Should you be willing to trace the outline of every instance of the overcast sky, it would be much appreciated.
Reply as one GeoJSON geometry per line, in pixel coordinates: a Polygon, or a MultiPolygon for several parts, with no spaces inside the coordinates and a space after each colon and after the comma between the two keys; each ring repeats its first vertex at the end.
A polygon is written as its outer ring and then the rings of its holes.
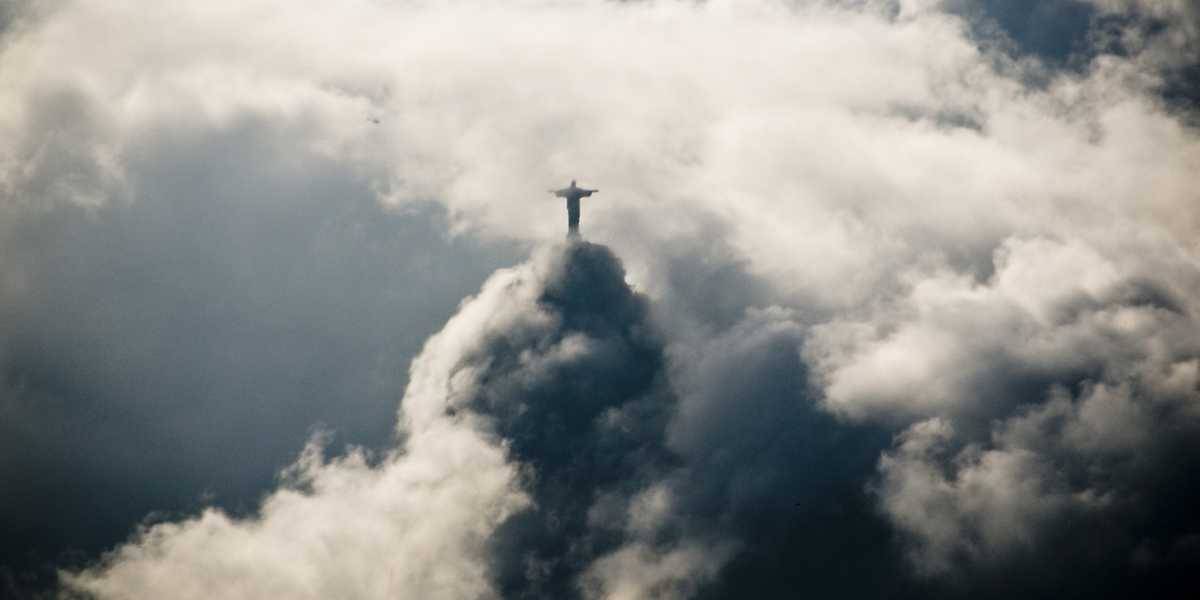
{"type": "Polygon", "coordinates": [[[81,594],[104,598],[793,598],[1187,597],[1200,586],[1200,279],[1200,9],[1192,0],[796,0],[603,2],[594,0],[285,2],[281,1],[0,0],[0,598],[81,594]],[[601,192],[583,201],[583,243],[564,243],[564,203],[546,192],[572,180],[601,192]]]}

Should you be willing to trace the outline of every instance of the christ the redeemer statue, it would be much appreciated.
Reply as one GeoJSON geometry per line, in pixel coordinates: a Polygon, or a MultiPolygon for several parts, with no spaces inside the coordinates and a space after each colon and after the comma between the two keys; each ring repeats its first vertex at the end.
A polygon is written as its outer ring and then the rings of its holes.
{"type": "Polygon", "coordinates": [[[599,191],[580,188],[576,186],[576,181],[572,180],[569,187],[558,190],[552,190],[550,191],[558,197],[566,198],[567,202],[568,218],[568,237],[579,237],[580,207],[580,199],[588,196],[599,191]]]}

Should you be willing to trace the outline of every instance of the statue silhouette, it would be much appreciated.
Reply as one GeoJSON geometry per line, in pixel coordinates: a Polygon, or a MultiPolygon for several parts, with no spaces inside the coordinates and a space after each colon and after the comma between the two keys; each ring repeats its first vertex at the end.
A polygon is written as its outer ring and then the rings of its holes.
{"type": "Polygon", "coordinates": [[[596,189],[586,189],[577,187],[575,180],[572,180],[569,187],[558,190],[551,190],[552,193],[567,200],[568,222],[568,237],[579,237],[579,226],[581,211],[580,199],[600,191],[596,189]]]}

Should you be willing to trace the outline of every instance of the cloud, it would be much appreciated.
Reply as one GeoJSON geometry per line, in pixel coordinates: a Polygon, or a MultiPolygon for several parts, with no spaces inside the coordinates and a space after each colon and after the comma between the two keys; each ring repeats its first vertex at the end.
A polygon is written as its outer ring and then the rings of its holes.
{"type": "MultiPolygon", "coordinates": [[[[967,568],[1003,570],[1052,553],[1078,564],[1109,564],[1127,574],[1150,555],[1138,555],[1139,548],[1167,548],[1184,543],[1197,523],[1182,513],[1178,502],[1190,502],[1195,491],[1187,486],[1162,492],[1155,486],[1182,465],[1192,469],[1196,455],[1194,405],[1172,405],[1171,398],[1141,396],[1130,387],[1088,383],[1076,397],[1061,388],[1051,391],[1048,402],[1025,409],[997,424],[987,441],[957,435],[947,420],[936,418],[915,424],[901,435],[896,448],[881,459],[878,493],[884,510],[912,540],[909,557],[923,574],[943,574],[967,568]]],[[[1066,574],[1039,566],[1044,590],[1071,578],[1066,574]]],[[[1166,571],[1153,576],[1158,587],[1187,579],[1166,571]]]]}
{"type": "MultiPolygon", "coordinates": [[[[273,114],[297,124],[305,148],[336,155],[370,176],[382,197],[393,203],[434,197],[447,204],[457,227],[491,235],[542,239],[557,232],[560,222],[540,217],[551,205],[542,182],[581,174],[608,183],[584,222],[593,236],[627,243],[616,216],[632,212],[659,225],[648,233],[659,239],[691,235],[713,214],[726,225],[726,238],[752,271],[787,286],[789,294],[839,308],[865,302],[917,260],[948,260],[957,268],[983,265],[1010,233],[1052,233],[1069,219],[1085,232],[1149,217],[1184,240],[1195,236],[1198,218],[1183,181],[1197,154],[1194,136],[1156,106],[1137,82],[1137,63],[1109,56],[1081,74],[1060,73],[1042,90],[1025,87],[1020,64],[1001,71],[955,19],[933,10],[894,20],[885,12],[763,2],[739,7],[713,4],[522,3],[491,8],[468,3],[357,4],[320,16],[283,10],[266,23],[229,8],[136,10],[146,19],[173,21],[176,34],[169,42],[142,30],[98,56],[68,41],[107,18],[81,4],[14,51],[11,71],[37,82],[53,63],[109,73],[91,91],[123,129],[187,113],[187,120],[216,126],[242,111],[273,114]],[[270,50],[282,31],[293,32],[286,56],[270,50]],[[339,44],[330,31],[355,31],[362,45],[339,44]],[[145,48],[163,48],[150,63],[128,63],[145,48]],[[384,116],[376,127],[366,114],[384,116]]],[[[136,8],[106,3],[103,15],[136,8]]]]}
{"type": "MultiPolygon", "coordinates": [[[[663,441],[663,431],[674,403],[664,377],[665,352],[650,321],[646,300],[629,289],[620,262],[604,247],[579,241],[544,252],[506,281],[494,283],[459,314],[462,319],[486,324],[483,331],[459,337],[452,324],[429,344],[430,351],[445,341],[464,345],[455,360],[454,376],[448,378],[449,389],[448,409],[505,441],[513,458],[529,469],[528,488],[537,509],[508,520],[492,540],[495,575],[505,596],[572,596],[579,576],[593,561],[622,545],[625,514],[632,499],[674,463],[663,441]]],[[[414,376],[414,385],[428,385],[414,376]]]]}
{"type": "Polygon", "coordinates": [[[923,573],[943,573],[964,568],[1000,568],[1049,553],[1087,561],[1109,561],[1126,570],[1138,537],[1171,539],[1196,525],[1177,514],[1167,531],[1147,523],[1148,507],[1170,505],[1183,490],[1164,491],[1150,483],[1195,456],[1197,381],[1192,377],[1197,353],[1194,297],[1195,273],[1183,265],[1140,265],[1141,257],[1109,259],[1075,243],[1027,240],[1011,243],[997,252],[996,271],[984,285],[962,279],[922,282],[896,314],[870,322],[822,326],[812,361],[823,366],[825,397],[833,410],[854,418],[886,418],[912,422],[881,460],[877,493],[885,513],[914,541],[909,555],[923,573]],[[1098,537],[1110,544],[1082,548],[1098,537]]]}
{"type": "Polygon", "coordinates": [[[698,548],[660,548],[639,540],[625,547],[625,513],[640,513],[642,490],[674,464],[662,438],[673,399],[663,384],[663,351],[647,319],[645,300],[627,288],[619,262],[605,247],[579,242],[542,250],[530,263],[496,273],[414,360],[410,386],[401,405],[400,425],[404,443],[375,462],[360,449],[326,463],[321,445],[313,441],[285,475],[287,485],[271,493],[254,516],[237,520],[214,508],[186,521],[151,525],[89,570],[64,575],[67,588],[104,597],[259,597],[278,593],[294,597],[379,597],[410,596],[458,598],[575,593],[585,571],[591,587],[639,597],[652,588],[694,586],[699,574],[711,574],[715,563],[698,548]],[[617,567],[632,556],[652,557],[636,578],[617,567]]]}
{"type": "Polygon", "coordinates": [[[625,547],[615,553],[600,560],[586,573],[583,585],[587,593],[585,597],[621,600],[651,597],[669,599],[692,597],[703,582],[713,577],[722,559],[722,553],[711,548],[700,546],[677,548],[664,554],[639,545],[625,547]]]}
{"type": "Polygon", "coordinates": [[[1051,487],[1052,469],[1040,461],[1037,454],[1021,449],[981,452],[974,449],[958,456],[952,480],[943,475],[938,455],[953,433],[945,421],[934,419],[912,426],[901,438],[895,453],[887,455],[881,460],[883,508],[901,529],[913,533],[917,541],[912,550],[916,565],[924,573],[938,573],[952,570],[959,562],[1000,555],[1017,547],[1028,547],[1036,543],[1032,536],[1054,518],[1061,517],[1069,498],[1051,487]]]}
{"type": "Polygon", "coordinates": [[[1197,52],[1197,43],[1200,38],[1200,11],[1194,4],[1185,0],[1086,0],[1106,14],[1130,15],[1160,26],[1160,30],[1136,28],[1125,32],[1125,38],[1138,45],[1134,49],[1146,52],[1152,60],[1161,61],[1167,66],[1194,65],[1200,56],[1197,52]]]}
{"type": "MultiPolygon", "coordinates": [[[[21,379],[75,398],[69,376],[33,377],[79,363],[129,389],[138,375],[108,364],[154,364],[156,373],[190,362],[150,360],[182,332],[174,327],[139,338],[142,316],[190,298],[207,307],[266,306],[241,317],[246,323],[291,322],[325,314],[323,306],[372,316],[338,322],[286,346],[324,348],[326,342],[370,335],[397,315],[362,299],[411,297],[411,278],[386,279],[388,260],[410,252],[404,244],[380,255],[365,251],[386,239],[376,208],[297,224],[246,199],[269,198],[321,214],[332,197],[398,210],[437,204],[457,239],[532,245],[560,236],[562,208],[543,191],[572,176],[604,190],[585,207],[583,230],[591,238],[620,249],[626,272],[602,254],[556,263],[552,253],[502,274],[466,305],[417,359],[400,417],[406,432],[449,423],[478,442],[480,459],[501,447],[518,467],[519,487],[536,509],[495,518],[454,549],[500,596],[583,590],[596,595],[782,593],[803,578],[808,590],[870,595],[872,581],[915,597],[1038,590],[1038,582],[990,585],[1047,556],[1083,556],[1113,591],[1168,573],[1188,557],[1196,525],[1179,507],[1197,496],[1176,464],[1193,465],[1199,215],[1191,184],[1200,161],[1193,111],[1170,92],[1196,50],[1187,3],[1040,3],[1038,9],[991,2],[352,2],[311,12],[274,1],[174,6],[80,1],[55,6],[6,37],[0,98],[0,287],[36,341],[48,330],[72,341],[95,323],[116,323],[89,338],[99,351],[37,353],[10,342],[21,379]],[[128,311],[27,309],[86,297],[110,259],[130,260],[129,272],[151,274],[183,291],[154,297],[128,286],[128,311]],[[227,280],[247,304],[221,302],[211,269],[245,269],[243,256],[274,256],[264,267],[227,280]],[[323,263],[336,289],[362,289],[359,303],[286,276],[323,263]],[[135,248],[229,249],[225,252],[172,251],[140,272],[135,248]],[[284,243],[297,227],[328,252],[314,257],[284,243]],[[73,271],[45,259],[61,247],[67,256],[100,256],[73,271]],[[182,224],[235,215],[193,241],[182,224]],[[365,256],[381,256],[350,282],[337,276],[365,256]],[[925,580],[906,580],[895,543],[925,580]],[[578,451],[598,458],[580,475],[570,470],[578,451]],[[577,398],[582,409],[564,413],[554,398],[577,398]],[[122,252],[102,253],[110,239],[127,239],[122,252]],[[87,314],[59,325],[47,314],[87,314]],[[220,210],[197,210],[212,193],[220,210]],[[132,349],[105,340],[145,340],[132,349]]],[[[304,373],[333,373],[325,390],[344,401],[364,372],[340,364],[283,359],[274,367],[304,373]]],[[[216,360],[164,391],[203,389],[243,372],[216,360]]],[[[316,470],[373,477],[408,464],[400,454],[352,469],[351,458],[321,464],[316,470]]],[[[426,333],[446,316],[433,310],[400,311],[426,333]]],[[[467,251],[432,272],[478,264],[491,246],[467,251]]],[[[271,354],[224,338],[206,348],[244,348],[230,357],[271,354]]],[[[404,354],[383,343],[357,356],[373,360],[404,354]]],[[[198,320],[187,332],[207,332],[230,315],[198,320]]],[[[450,285],[430,302],[450,305],[463,286],[450,285]]],[[[394,361],[366,372],[393,382],[394,361]]],[[[247,531],[255,521],[233,519],[219,531],[247,531]]]]}
{"type": "Polygon", "coordinates": [[[852,416],[889,412],[920,416],[957,414],[993,417],[996,402],[1006,411],[1031,401],[1050,384],[1099,378],[1117,381],[1138,375],[1154,381],[1180,363],[1190,361],[1197,349],[1191,338],[1196,327],[1191,299],[1199,282],[1184,255],[1174,255],[1180,262],[1171,264],[1168,253],[1149,253],[1151,264],[1144,264],[1140,254],[1108,259],[1080,241],[1060,242],[1037,238],[1010,241],[997,250],[993,275],[986,282],[948,273],[919,281],[902,301],[867,319],[820,324],[809,350],[810,361],[819,366],[828,402],[834,410],[852,416]]]}
{"type": "Polygon", "coordinates": [[[470,431],[444,426],[410,438],[403,453],[390,454],[378,465],[370,465],[359,451],[325,464],[320,457],[321,447],[311,444],[291,472],[303,487],[278,489],[265,499],[257,517],[238,520],[212,508],[187,521],[162,523],[145,529],[131,542],[115,550],[100,567],[64,576],[67,588],[101,598],[150,597],[206,598],[215,595],[231,598],[259,598],[276,594],[296,598],[417,596],[435,598],[492,598],[481,541],[509,514],[523,507],[526,499],[515,488],[516,470],[505,462],[503,451],[470,431]]]}

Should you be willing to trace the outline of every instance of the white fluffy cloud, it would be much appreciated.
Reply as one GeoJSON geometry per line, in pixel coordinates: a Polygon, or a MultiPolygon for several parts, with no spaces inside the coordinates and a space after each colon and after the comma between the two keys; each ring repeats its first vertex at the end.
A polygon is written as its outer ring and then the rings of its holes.
{"type": "Polygon", "coordinates": [[[1044,380],[1045,385],[1088,377],[1119,381],[1138,376],[1154,382],[1196,357],[1198,325],[1192,316],[1200,280],[1191,257],[1174,249],[1159,251],[1151,246],[1132,253],[1127,240],[1121,255],[1108,259],[1084,242],[1012,238],[996,251],[994,271],[986,281],[954,273],[933,274],[916,282],[902,299],[863,319],[837,320],[819,325],[808,351],[811,362],[818,367],[831,408],[853,417],[890,413],[911,417],[952,415],[995,417],[996,403],[1004,403],[1002,410],[1037,399],[1004,387],[1020,380],[1044,380]]]}
{"type": "Polygon", "coordinates": [[[125,143],[164,121],[219,128],[239,118],[271,119],[294,127],[295,144],[332,155],[372,175],[387,203],[434,198],[448,204],[459,226],[492,235],[540,240],[562,229],[546,187],[574,176],[603,188],[583,224],[594,237],[635,245],[629,234],[666,238],[693,233],[712,216],[729,225],[729,242],[757,272],[805,300],[841,307],[870,301],[900,274],[932,261],[982,261],[1010,235],[1049,233],[1065,228],[1093,238],[1165,228],[1178,242],[1191,244],[1200,227],[1187,176],[1200,159],[1195,133],[1154,105],[1135,62],[1104,58],[1082,75],[1063,74],[1038,91],[1021,84],[1021,68],[978,50],[960,21],[933,10],[891,19],[883,10],[846,10],[820,3],[532,2],[492,3],[354,2],[318,11],[265,2],[159,7],[138,2],[68,3],[52,13],[46,24],[14,41],[3,57],[8,92],[0,109],[5,184],[14,198],[50,186],[80,202],[97,202],[137,188],[122,179],[121,158],[125,143]],[[38,176],[55,164],[72,164],[72,178],[38,176]],[[79,104],[46,115],[44,103],[65,98],[79,104]],[[622,223],[633,216],[656,226],[630,232],[622,223]]]}
{"type": "Polygon", "coordinates": [[[504,452],[472,431],[443,425],[411,438],[404,452],[389,456],[373,467],[359,451],[325,464],[319,445],[311,444],[291,471],[297,482],[269,495],[254,518],[236,519],[212,508],[186,521],[155,524],[140,532],[135,540],[114,550],[100,566],[63,577],[68,589],[90,593],[100,598],[261,598],[280,595],[292,598],[372,598],[419,597],[452,599],[494,597],[483,550],[487,538],[505,517],[525,506],[526,499],[515,486],[516,469],[505,462],[504,452]]]}

